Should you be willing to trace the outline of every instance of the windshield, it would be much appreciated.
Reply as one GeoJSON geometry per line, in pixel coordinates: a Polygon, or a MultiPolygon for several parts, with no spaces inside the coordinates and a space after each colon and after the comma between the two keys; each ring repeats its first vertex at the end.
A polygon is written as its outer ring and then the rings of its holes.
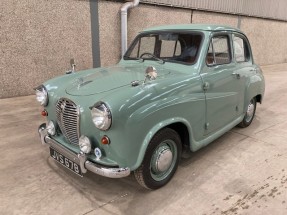
{"type": "Polygon", "coordinates": [[[146,60],[156,60],[161,62],[165,62],[167,61],[181,63],[189,64],[193,64],[196,62],[199,51],[200,46],[202,39],[202,35],[198,33],[192,32],[188,33],[161,32],[155,33],[143,34],[139,35],[134,41],[126,53],[124,57],[125,60],[133,60],[137,59],[146,60]]]}

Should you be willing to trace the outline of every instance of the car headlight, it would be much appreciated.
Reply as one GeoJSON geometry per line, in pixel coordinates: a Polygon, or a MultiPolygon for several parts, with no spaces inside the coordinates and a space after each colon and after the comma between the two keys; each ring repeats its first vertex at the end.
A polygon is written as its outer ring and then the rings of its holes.
{"type": "Polygon", "coordinates": [[[91,109],[91,113],[93,122],[98,129],[103,130],[107,130],[110,128],[112,121],[112,116],[110,110],[106,104],[102,102],[97,102],[91,109]]]}
{"type": "Polygon", "coordinates": [[[91,144],[89,138],[83,135],[79,138],[79,145],[80,149],[82,152],[87,154],[91,152],[91,144]]]}
{"type": "Polygon", "coordinates": [[[46,106],[48,103],[48,93],[46,89],[42,84],[41,86],[40,86],[36,88],[35,87],[36,93],[36,98],[39,103],[44,106],[46,106]]]}
{"type": "Polygon", "coordinates": [[[47,129],[48,134],[52,135],[52,136],[56,134],[56,131],[54,123],[52,121],[48,121],[46,129],[47,129]]]}

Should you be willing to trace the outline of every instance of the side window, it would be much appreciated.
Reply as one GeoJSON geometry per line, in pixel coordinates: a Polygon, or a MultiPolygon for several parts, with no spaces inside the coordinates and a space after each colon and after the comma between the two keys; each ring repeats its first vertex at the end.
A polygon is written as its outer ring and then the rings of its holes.
{"type": "Polygon", "coordinates": [[[233,41],[234,50],[235,58],[236,62],[245,62],[249,60],[249,53],[246,41],[242,38],[237,36],[234,36],[233,41]]]}
{"type": "Polygon", "coordinates": [[[216,64],[216,65],[221,64],[227,64],[231,62],[231,57],[229,45],[229,41],[228,36],[214,36],[211,41],[206,59],[206,63],[209,65],[216,64]]]}

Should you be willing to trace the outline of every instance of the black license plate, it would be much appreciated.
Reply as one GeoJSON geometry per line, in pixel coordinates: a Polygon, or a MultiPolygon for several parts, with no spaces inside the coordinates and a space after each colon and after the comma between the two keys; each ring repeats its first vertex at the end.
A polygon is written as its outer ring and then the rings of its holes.
{"type": "Polygon", "coordinates": [[[74,162],[68,158],[63,155],[52,148],[50,146],[50,156],[64,166],[78,175],[82,177],[83,176],[79,165],[74,162]]]}

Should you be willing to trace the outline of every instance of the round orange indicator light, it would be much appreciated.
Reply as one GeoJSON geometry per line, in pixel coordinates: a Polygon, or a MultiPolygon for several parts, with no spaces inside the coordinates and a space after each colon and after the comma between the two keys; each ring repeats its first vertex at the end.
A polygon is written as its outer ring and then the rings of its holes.
{"type": "Polygon", "coordinates": [[[103,136],[101,140],[101,143],[105,145],[110,144],[110,140],[107,136],[103,136]]]}
{"type": "Polygon", "coordinates": [[[41,113],[41,115],[45,117],[46,116],[48,116],[48,112],[45,110],[44,109],[41,113]]]}

